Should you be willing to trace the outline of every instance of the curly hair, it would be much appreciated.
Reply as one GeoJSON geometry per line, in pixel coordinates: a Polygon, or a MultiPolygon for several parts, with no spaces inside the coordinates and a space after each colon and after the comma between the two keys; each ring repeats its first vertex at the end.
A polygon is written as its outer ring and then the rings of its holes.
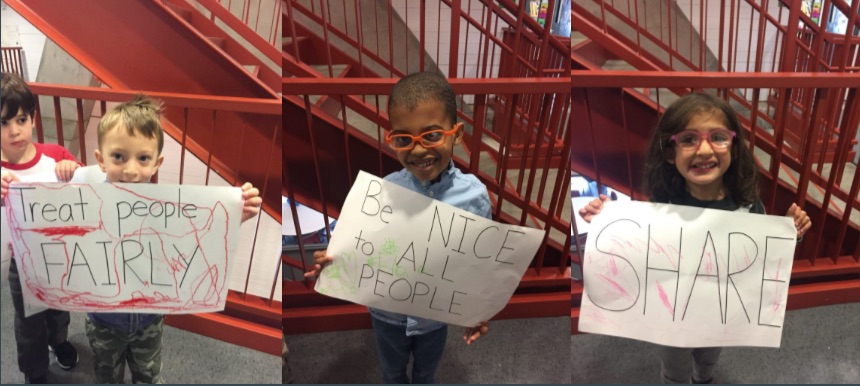
{"type": "Polygon", "coordinates": [[[450,120],[450,125],[457,123],[456,95],[445,77],[437,73],[429,72],[420,72],[408,75],[399,80],[392,89],[388,101],[388,110],[389,112],[396,106],[405,108],[410,111],[415,109],[421,103],[430,100],[438,101],[444,108],[446,117],[450,120]]]}
{"type": "Polygon", "coordinates": [[[722,118],[724,126],[737,134],[731,149],[731,163],[728,169],[722,176],[723,182],[735,203],[744,206],[752,205],[759,200],[758,183],[758,169],[750,149],[746,146],[745,133],[740,123],[736,112],[730,105],[721,99],[711,95],[697,92],[686,95],[672,104],[660,118],[650,140],[646,156],[645,171],[645,191],[649,192],[654,202],[675,202],[686,189],[686,181],[674,165],[667,161],[675,158],[675,149],[670,140],[671,136],[682,131],[696,114],[711,114],[722,118]]]}

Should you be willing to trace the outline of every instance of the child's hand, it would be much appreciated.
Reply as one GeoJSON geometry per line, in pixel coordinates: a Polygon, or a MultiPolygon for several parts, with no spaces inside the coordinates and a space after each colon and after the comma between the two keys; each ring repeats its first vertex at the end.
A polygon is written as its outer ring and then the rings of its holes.
{"type": "Polygon", "coordinates": [[[259,195],[259,190],[250,183],[247,182],[241,186],[242,192],[242,197],[244,201],[242,212],[242,222],[246,221],[255,216],[259,213],[262,202],[262,199],[259,195]]]}
{"type": "Polygon", "coordinates": [[[323,265],[327,264],[332,262],[334,258],[327,255],[326,251],[315,251],[314,254],[314,269],[305,273],[304,276],[306,278],[315,278],[319,276],[323,265]]]}
{"type": "Polygon", "coordinates": [[[488,333],[489,327],[489,321],[480,322],[474,327],[468,328],[465,330],[463,338],[468,345],[480,338],[482,336],[488,333]]]}
{"type": "Polygon", "coordinates": [[[802,210],[798,205],[793,203],[791,207],[788,210],[786,216],[794,218],[794,224],[797,230],[797,237],[798,239],[802,238],[807,231],[811,228],[811,221],[809,217],[806,212],[802,210]]]}
{"type": "Polygon", "coordinates": [[[18,177],[14,174],[10,172],[5,172],[0,179],[0,195],[0,205],[5,205],[5,201],[8,191],[9,186],[12,182],[16,182],[20,181],[18,177]]]}
{"type": "Polygon", "coordinates": [[[75,170],[81,166],[77,162],[69,160],[62,160],[57,163],[55,169],[56,175],[58,180],[62,182],[66,182],[72,179],[75,170]]]}
{"type": "Polygon", "coordinates": [[[595,199],[579,210],[579,213],[583,218],[586,222],[590,223],[595,215],[599,214],[602,210],[605,202],[611,201],[606,195],[600,194],[599,199],[595,199]]]}

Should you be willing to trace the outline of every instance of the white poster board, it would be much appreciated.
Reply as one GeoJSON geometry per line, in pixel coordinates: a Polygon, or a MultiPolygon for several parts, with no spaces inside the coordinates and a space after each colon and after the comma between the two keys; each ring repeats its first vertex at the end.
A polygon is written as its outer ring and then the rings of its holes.
{"type": "Polygon", "coordinates": [[[632,338],[674,347],[745,346],[779,347],[796,240],[796,231],[792,218],[641,202],[609,202],[591,224],[583,265],[584,289],[580,312],[579,327],[581,331],[632,338]]]}
{"type": "Polygon", "coordinates": [[[498,223],[414,192],[361,171],[349,193],[327,251],[335,260],[323,269],[315,288],[319,293],[375,308],[465,326],[473,326],[492,317],[506,305],[541,243],[544,231],[498,223]]]}
{"type": "Polygon", "coordinates": [[[25,302],[32,305],[81,312],[127,312],[180,313],[211,312],[223,310],[227,294],[227,280],[230,276],[230,259],[235,252],[242,207],[240,188],[146,184],[108,184],[15,183],[10,188],[5,208],[25,302]]]}

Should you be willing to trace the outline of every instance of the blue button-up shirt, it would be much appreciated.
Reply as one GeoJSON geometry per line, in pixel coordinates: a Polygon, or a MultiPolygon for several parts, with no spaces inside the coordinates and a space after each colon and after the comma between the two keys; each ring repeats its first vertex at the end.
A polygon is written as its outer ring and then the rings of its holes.
{"type": "MultiPolygon", "coordinates": [[[[447,170],[443,171],[438,182],[421,181],[405,169],[388,175],[384,179],[416,192],[486,218],[491,218],[491,206],[486,186],[482,183],[472,174],[463,174],[451,161],[447,170]]],[[[371,315],[378,320],[397,325],[406,326],[406,335],[411,336],[424,334],[443,327],[445,323],[413,316],[369,308],[371,315]]]]}

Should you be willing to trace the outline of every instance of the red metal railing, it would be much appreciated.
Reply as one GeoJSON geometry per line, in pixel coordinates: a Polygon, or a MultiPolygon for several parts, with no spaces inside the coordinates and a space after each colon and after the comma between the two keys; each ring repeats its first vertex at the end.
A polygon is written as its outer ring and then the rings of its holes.
{"type": "Polygon", "coordinates": [[[824,0],[821,6],[823,25],[827,22],[832,7],[848,16],[848,28],[844,34],[825,32],[825,28],[800,11],[800,0],[693,0],[681,2],[653,2],[638,0],[574,0],[573,5],[573,28],[579,30],[592,39],[620,42],[629,49],[629,53],[664,70],[745,72],[841,72],[860,71],[860,58],[856,55],[860,39],[853,34],[854,27],[860,28],[860,19],[857,15],[858,4],[839,0],[824,0]]]}
{"type": "MultiPolygon", "coordinates": [[[[857,2],[850,6],[843,0],[824,1],[821,20],[826,20],[832,6],[847,15],[849,27],[844,34],[829,33],[800,11],[800,1],[776,0],[742,0],[716,1],[702,0],[677,3],[630,1],[579,0],[574,2],[574,27],[611,52],[613,56],[624,60],[641,70],[713,71],[732,72],[860,72],[860,37],[851,35],[855,26],[860,27],[857,2]]],[[[833,160],[838,142],[843,135],[856,143],[853,131],[842,132],[833,113],[839,109],[837,97],[816,102],[832,104],[822,110],[830,113],[818,117],[819,130],[827,135],[818,136],[820,143],[803,142],[803,122],[811,118],[800,113],[803,107],[813,103],[811,94],[802,89],[790,90],[791,103],[782,107],[778,103],[778,89],[761,89],[756,92],[748,88],[728,89],[731,100],[752,111],[752,102],[768,104],[768,113],[758,116],[769,126],[776,124],[773,115],[783,115],[780,108],[798,112],[788,116],[784,122],[788,154],[798,158],[810,145],[819,164],[833,160]]],[[[685,93],[682,87],[677,87],[672,92],[685,93]]]]}
{"type": "MultiPolygon", "coordinates": [[[[782,113],[772,117],[776,122],[771,132],[755,122],[764,112],[739,110],[741,120],[748,132],[749,146],[754,150],[762,175],[761,196],[768,213],[781,214],[796,201],[810,214],[814,226],[799,246],[793,270],[789,307],[796,308],[860,300],[860,174],[849,150],[853,144],[846,135],[839,138],[834,159],[823,164],[807,146],[798,158],[787,153],[786,130],[780,129],[792,113],[787,107],[792,103],[792,90],[805,90],[814,102],[807,106],[801,139],[812,144],[825,135],[815,123],[817,118],[830,113],[828,100],[836,99],[843,108],[838,111],[838,125],[845,132],[856,134],[860,119],[860,78],[852,74],[815,74],[775,73],[769,74],[656,72],[572,71],[572,108],[573,137],[581,139],[572,143],[572,169],[597,181],[599,185],[607,185],[641,200],[647,199],[647,194],[641,191],[642,179],[640,167],[647,141],[662,108],[632,87],[705,89],[717,93],[738,108],[729,96],[729,90],[742,87],[752,89],[753,96],[769,89],[775,90],[782,113]]],[[[574,282],[574,308],[581,294],[581,283],[574,282]]],[[[582,251],[581,239],[574,228],[577,250],[582,251]]],[[[580,257],[575,255],[573,263],[580,264],[580,257]]],[[[579,316],[574,309],[571,316],[579,316]]]]}
{"type": "MultiPolygon", "coordinates": [[[[260,223],[259,218],[256,222],[251,250],[238,253],[248,253],[248,267],[234,267],[234,270],[261,271],[271,272],[271,284],[266,285],[267,291],[254,290],[249,292],[250,279],[247,275],[243,283],[230,289],[226,311],[220,314],[201,314],[194,316],[171,316],[169,322],[175,325],[200,325],[189,329],[226,341],[274,354],[278,353],[280,334],[277,328],[280,324],[280,294],[275,291],[279,280],[278,261],[273,260],[273,256],[254,256],[259,243],[260,223]]],[[[94,133],[87,135],[85,122],[92,116],[99,117],[104,114],[108,103],[128,101],[139,91],[118,91],[99,88],[70,86],[39,83],[28,83],[34,94],[44,101],[47,97],[53,102],[54,110],[53,118],[57,123],[55,128],[44,127],[41,114],[36,114],[36,132],[39,143],[44,143],[47,137],[56,138],[57,143],[65,146],[83,162],[87,162],[86,138],[96,138],[94,133]],[[64,138],[63,120],[73,122],[78,143],[67,145],[64,138]],[[63,116],[61,106],[73,100],[74,105],[74,117],[63,116]],[[94,110],[85,110],[84,105],[94,104],[94,110]]],[[[156,92],[144,92],[149,96],[163,100],[167,110],[172,110],[178,117],[209,116],[212,123],[224,114],[240,113],[252,116],[280,116],[282,104],[277,100],[180,94],[156,92]]],[[[169,160],[168,164],[179,165],[177,176],[166,177],[162,172],[161,181],[182,184],[193,178],[195,184],[208,185],[215,182],[215,176],[223,178],[228,185],[239,186],[244,182],[231,175],[219,175],[219,170],[213,167],[212,157],[197,159],[205,165],[205,173],[189,170],[194,152],[192,148],[202,144],[194,144],[183,129],[189,122],[168,122],[164,120],[165,132],[179,144],[179,159],[169,160]]],[[[267,155],[267,162],[254,165],[242,165],[243,168],[255,168],[263,170],[266,174],[264,180],[253,183],[263,192],[273,185],[277,186],[281,171],[270,166],[277,162],[281,148],[280,127],[275,127],[271,134],[269,148],[257,150],[267,155]]],[[[241,128],[237,128],[236,136],[242,138],[241,128]]],[[[280,211],[278,207],[276,220],[280,222],[280,211]]],[[[45,111],[39,107],[37,97],[37,110],[45,111]]]]}
{"type": "MultiPolygon", "coordinates": [[[[487,187],[493,206],[493,219],[545,230],[544,241],[519,288],[544,288],[544,294],[522,294],[530,300],[512,300],[506,317],[558,314],[559,304],[564,308],[569,301],[567,294],[570,239],[568,235],[570,229],[568,201],[569,170],[567,163],[558,161],[569,159],[569,147],[557,145],[555,139],[561,136],[565,144],[570,142],[567,118],[569,114],[569,81],[565,78],[510,78],[493,80],[450,79],[456,94],[475,100],[473,104],[457,113],[467,127],[463,142],[455,151],[455,164],[466,172],[475,174],[487,187]],[[529,138],[521,138],[527,145],[528,152],[512,148],[512,135],[505,135],[517,126],[543,128],[531,131],[529,138]],[[495,99],[510,100],[494,111],[490,101],[495,99]],[[489,127],[501,123],[506,127],[500,137],[489,127]],[[533,310],[534,302],[547,302],[545,310],[533,310]],[[559,298],[552,298],[552,294],[559,286],[564,288],[559,298]],[[511,166],[509,159],[516,156],[521,159],[516,167],[511,166]],[[490,119],[493,114],[504,119],[490,119]]],[[[285,128],[285,143],[291,144],[284,152],[283,194],[293,203],[299,202],[325,214],[326,233],[329,229],[328,215],[336,219],[355,176],[360,169],[382,176],[401,168],[392,151],[383,141],[387,124],[378,95],[387,95],[397,79],[291,79],[284,83],[284,119],[293,123],[285,128]],[[345,113],[342,107],[347,95],[368,95],[374,102],[373,119],[345,113]]],[[[296,308],[311,304],[330,304],[329,300],[318,297],[310,302],[312,282],[284,282],[284,306],[296,308]]],[[[286,268],[302,272],[310,269],[312,259],[300,237],[298,252],[281,256],[286,268]]],[[[295,332],[313,327],[288,320],[300,311],[285,309],[284,316],[295,332]]],[[[295,212],[295,206],[291,205],[297,234],[303,234],[295,212]]],[[[304,279],[295,273],[284,278],[304,279]]]]}
{"type": "MultiPolygon", "coordinates": [[[[526,13],[523,1],[518,5],[510,0],[425,0],[399,3],[352,2],[352,6],[326,0],[289,0],[284,9],[284,33],[293,41],[284,45],[285,65],[285,76],[296,75],[294,66],[296,62],[326,66],[325,74],[334,78],[333,65],[349,62],[354,68],[353,76],[381,76],[400,77],[416,71],[438,71],[452,78],[472,78],[564,76],[569,69],[566,58],[570,47],[549,33],[550,23],[542,27],[526,13]],[[322,41],[317,45],[303,45],[300,40],[313,36],[322,41]],[[514,38],[504,39],[505,32],[512,34],[514,38]]],[[[551,13],[555,1],[551,0],[548,7],[551,13]]]]}
{"type": "MultiPolygon", "coordinates": [[[[223,9],[228,11],[234,15],[237,20],[239,20],[268,42],[272,46],[278,46],[281,36],[281,28],[282,0],[217,0],[223,9]]],[[[199,3],[211,11],[215,12],[211,4],[216,0],[198,0],[199,3]]],[[[226,16],[217,16],[229,24],[226,16]]]]}
{"type": "Polygon", "coordinates": [[[24,53],[22,47],[2,47],[0,50],[0,54],[2,54],[2,72],[15,74],[24,79],[24,72],[23,55],[24,53]]]}

